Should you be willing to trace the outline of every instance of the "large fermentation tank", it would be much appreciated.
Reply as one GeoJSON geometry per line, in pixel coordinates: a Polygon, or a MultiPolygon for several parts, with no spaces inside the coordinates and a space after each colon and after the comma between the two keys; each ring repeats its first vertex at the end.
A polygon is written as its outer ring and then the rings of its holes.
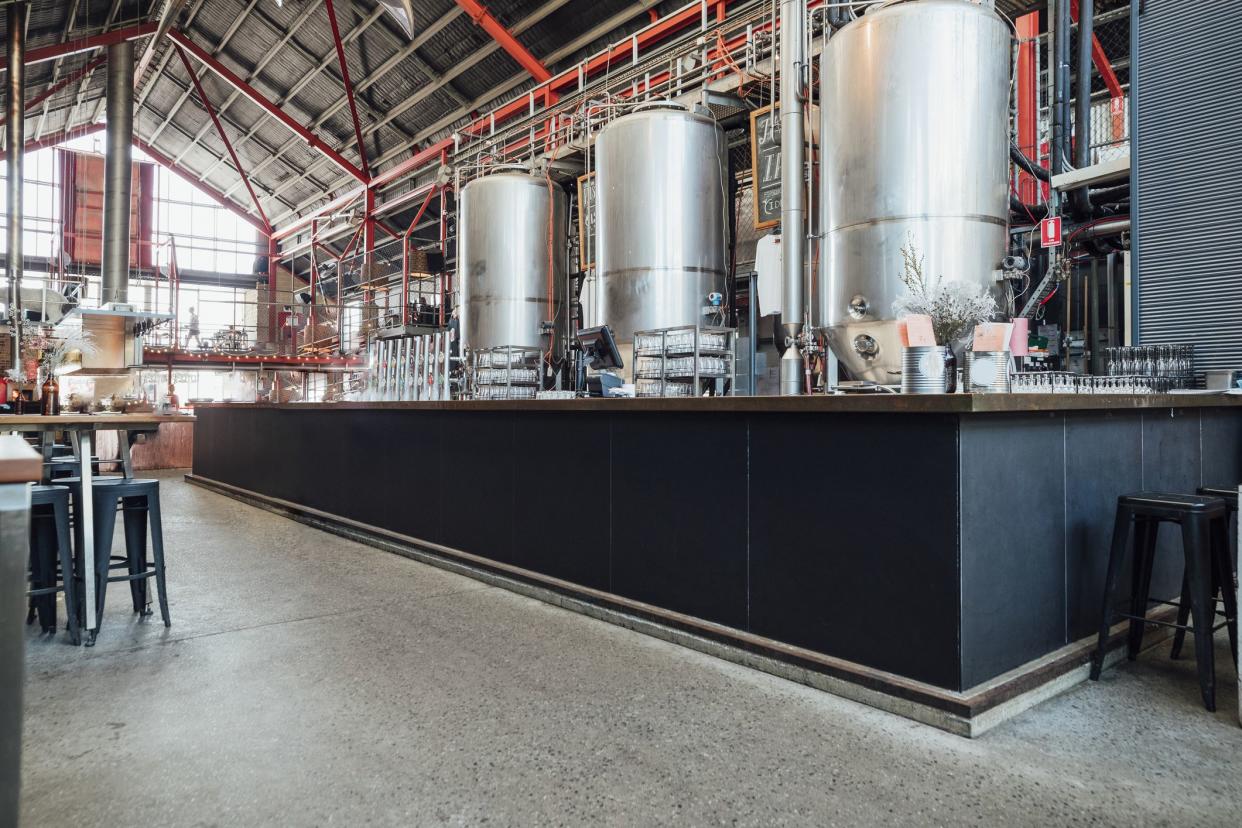
{"type": "Polygon", "coordinates": [[[602,129],[596,142],[597,210],[597,271],[600,281],[597,323],[611,326],[618,343],[631,343],[635,331],[701,323],[710,293],[726,291],[727,156],[724,132],[710,114],[694,112],[675,104],[661,102],[642,105],[602,129]]]}
{"type": "Polygon", "coordinates": [[[1010,29],[989,6],[963,0],[917,0],[874,9],[831,37],[821,57],[821,114],[822,160],[820,218],[824,236],[814,303],[816,325],[827,328],[833,350],[855,378],[891,384],[900,380],[901,356],[893,313],[893,301],[904,292],[901,248],[908,243],[925,259],[925,275],[981,283],[995,291],[994,275],[1006,249],[1008,205],[1007,184],[1010,29]]]}
{"type": "Polygon", "coordinates": [[[564,289],[566,246],[566,196],[559,186],[523,171],[503,171],[472,180],[462,188],[459,204],[459,231],[460,327],[462,349],[482,350],[500,347],[547,348],[547,341],[541,326],[559,312],[564,289]],[[549,315],[549,265],[554,309],[549,315]]]}

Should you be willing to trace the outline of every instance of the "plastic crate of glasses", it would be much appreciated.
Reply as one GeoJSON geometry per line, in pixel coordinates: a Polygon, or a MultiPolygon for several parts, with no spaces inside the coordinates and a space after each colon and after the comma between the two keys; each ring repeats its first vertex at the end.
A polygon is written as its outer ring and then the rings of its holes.
{"type": "Polygon", "coordinates": [[[694,396],[694,385],[690,382],[682,382],[671,380],[638,380],[635,387],[635,396],[640,397],[687,397],[694,396]]]}
{"type": "Polygon", "coordinates": [[[539,362],[542,352],[538,349],[511,347],[502,347],[493,349],[475,352],[474,357],[476,368],[498,368],[528,366],[539,362]]]}
{"type": "Polygon", "coordinates": [[[665,377],[692,378],[696,375],[703,378],[717,378],[727,376],[730,369],[729,358],[724,356],[701,355],[697,356],[670,357],[666,360],[665,371],[665,377]]]}
{"type": "Polygon", "coordinates": [[[535,386],[512,386],[500,385],[488,386],[477,386],[473,397],[477,400],[532,400],[536,399],[538,391],[535,386]]]}
{"type": "Polygon", "coordinates": [[[635,382],[635,393],[636,397],[660,397],[664,396],[664,381],[661,379],[640,379],[635,382]]]}
{"type": "Polygon", "coordinates": [[[641,379],[660,380],[664,375],[664,368],[665,358],[663,355],[649,356],[640,356],[635,357],[635,379],[641,379]]]}
{"type": "Polygon", "coordinates": [[[539,385],[539,372],[537,368],[531,367],[515,367],[501,368],[489,367],[476,370],[476,383],[480,385],[539,385]]]}
{"type": "Polygon", "coordinates": [[[662,331],[654,332],[639,332],[635,334],[634,345],[634,356],[662,356],[665,348],[665,337],[662,331]]]}

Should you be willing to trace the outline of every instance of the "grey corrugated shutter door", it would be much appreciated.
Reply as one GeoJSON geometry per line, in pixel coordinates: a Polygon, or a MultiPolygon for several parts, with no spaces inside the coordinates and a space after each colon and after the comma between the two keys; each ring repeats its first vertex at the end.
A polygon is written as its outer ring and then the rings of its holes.
{"type": "Polygon", "coordinates": [[[1145,0],[1138,18],[1136,169],[1138,202],[1137,263],[1140,343],[1149,344],[1188,342],[1195,344],[1196,372],[1217,368],[1242,368],[1242,220],[1238,209],[1242,180],[1242,9],[1242,0],[1145,0]]]}

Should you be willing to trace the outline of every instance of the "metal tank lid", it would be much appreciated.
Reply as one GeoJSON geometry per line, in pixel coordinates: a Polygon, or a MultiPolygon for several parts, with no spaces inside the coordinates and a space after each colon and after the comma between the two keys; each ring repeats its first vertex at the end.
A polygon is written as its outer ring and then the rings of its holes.
{"type": "Polygon", "coordinates": [[[886,0],[876,3],[865,8],[863,14],[865,16],[889,10],[897,6],[916,4],[918,5],[941,4],[970,5],[985,11],[996,12],[995,0],[886,0]]]}
{"type": "Polygon", "coordinates": [[[719,123],[710,113],[698,110],[694,107],[666,99],[653,99],[636,105],[624,115],[612,121],[604,127],[601,133],[608,130],[613,124],[621,123],[631,118],[652,113],[675,113],[719,128],[719,123]]]}

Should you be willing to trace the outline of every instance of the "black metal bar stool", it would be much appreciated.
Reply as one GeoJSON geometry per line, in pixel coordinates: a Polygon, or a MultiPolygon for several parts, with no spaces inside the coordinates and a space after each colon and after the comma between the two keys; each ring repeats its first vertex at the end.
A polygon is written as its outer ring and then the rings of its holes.
{"type": "MultiPolygon", "coordinates": [[[[1213,556],[1211,595],[1211,607],[1215,616],[1224,615],[1235,665],[1238,658],[1237,620],[1236,606],[1230,609],[1231,603],[1236,604],[1237,572],[1227,545],[1227,537],[1221,544],[1225,554],[1213,556]],[[1226,605],[1223,613],[1216,609],[1218,602],[1226,605]]],[[[1177,622],[1179,626],[1175,633],[1170,656],[1173,660],[1179,658],[1183,646],[1190,609],[1189,582],[1184,572],[1177,622]]],[[[1236,515],[1238,511],[1238,488],[1203,486],[1196,491],[1199,496],[1219,497],[1225,503],[1228,515],[1236,515]]]]}
{"type": "MultiPolygon", "coordinates": [[[[1209,711],[1215,711],[1215,672],[1212,630],[1214,615],[1210,594],[1215,546],[1219,546],[1226,557],[1229,553],[1221,541],[1226,531],[1227,506],[1220,498],[1167,493],[1143,492],[1119,497],[1112,545],[1107,572],[1097,647],[1093,657],[1090,676],[1097,681],[1102,668],[1112,621],[1116,617],[1130,619],[1127,652],[1129,660],[1136,660],[1141,647],[1148,604],[1168,602],[1153,601],[1149,595],[1159,524],[1165,521],[1181,525],[1186,570],[1193,621],[1198,675],[1203,702],[1209,711]],[[1130,549],[1132,572],[1130,613],[1115,613],[1115,595],[1125,558],[1132,525],[1134,530],[1134,542],[1130,549]]],[[[1166,622],[1151,621],[1166,626],[1177,626],[1166,622]]]]}
{"type": "Polygon", "coordinates": [[[55,632],[57,626],[55,596],[59,592],[64,592],[70,641],[76,645],[80,643],[79,621],[77,606],[77,582],[81,579],[74,565],[70,540],[70,490],[64,486],[34,485],[31,492],[30,550],[32,588],[28,593],[31,603],[27,624],[32,623],[37,614],[44,632],[55,632]]]}
{"type": "MultiPolygon", "coordinates": [[[[134,611],[144,616],[152,615],[145,582],[155,577],[162,619],[166,627],[170,625],[166,588],[165,565],[158,480],[114,477],[92,479],[93,516],[94,520],[96,597],[97,612],[102,616],[108,583],[129,582],[134,611]],[[113,556],[112,549],[118,501],[124,516],[126,554],[113,556]],[[147,559],[147,534],[148,522],[151,536],[152,560],[147,559]],[[125,570],[125,574],[111,575],[114,570],[125,570]]],[[[64,478],[56,483],[68,486],[74,495],[75,536],[80,542],[81,478],[64,478]]]]}

